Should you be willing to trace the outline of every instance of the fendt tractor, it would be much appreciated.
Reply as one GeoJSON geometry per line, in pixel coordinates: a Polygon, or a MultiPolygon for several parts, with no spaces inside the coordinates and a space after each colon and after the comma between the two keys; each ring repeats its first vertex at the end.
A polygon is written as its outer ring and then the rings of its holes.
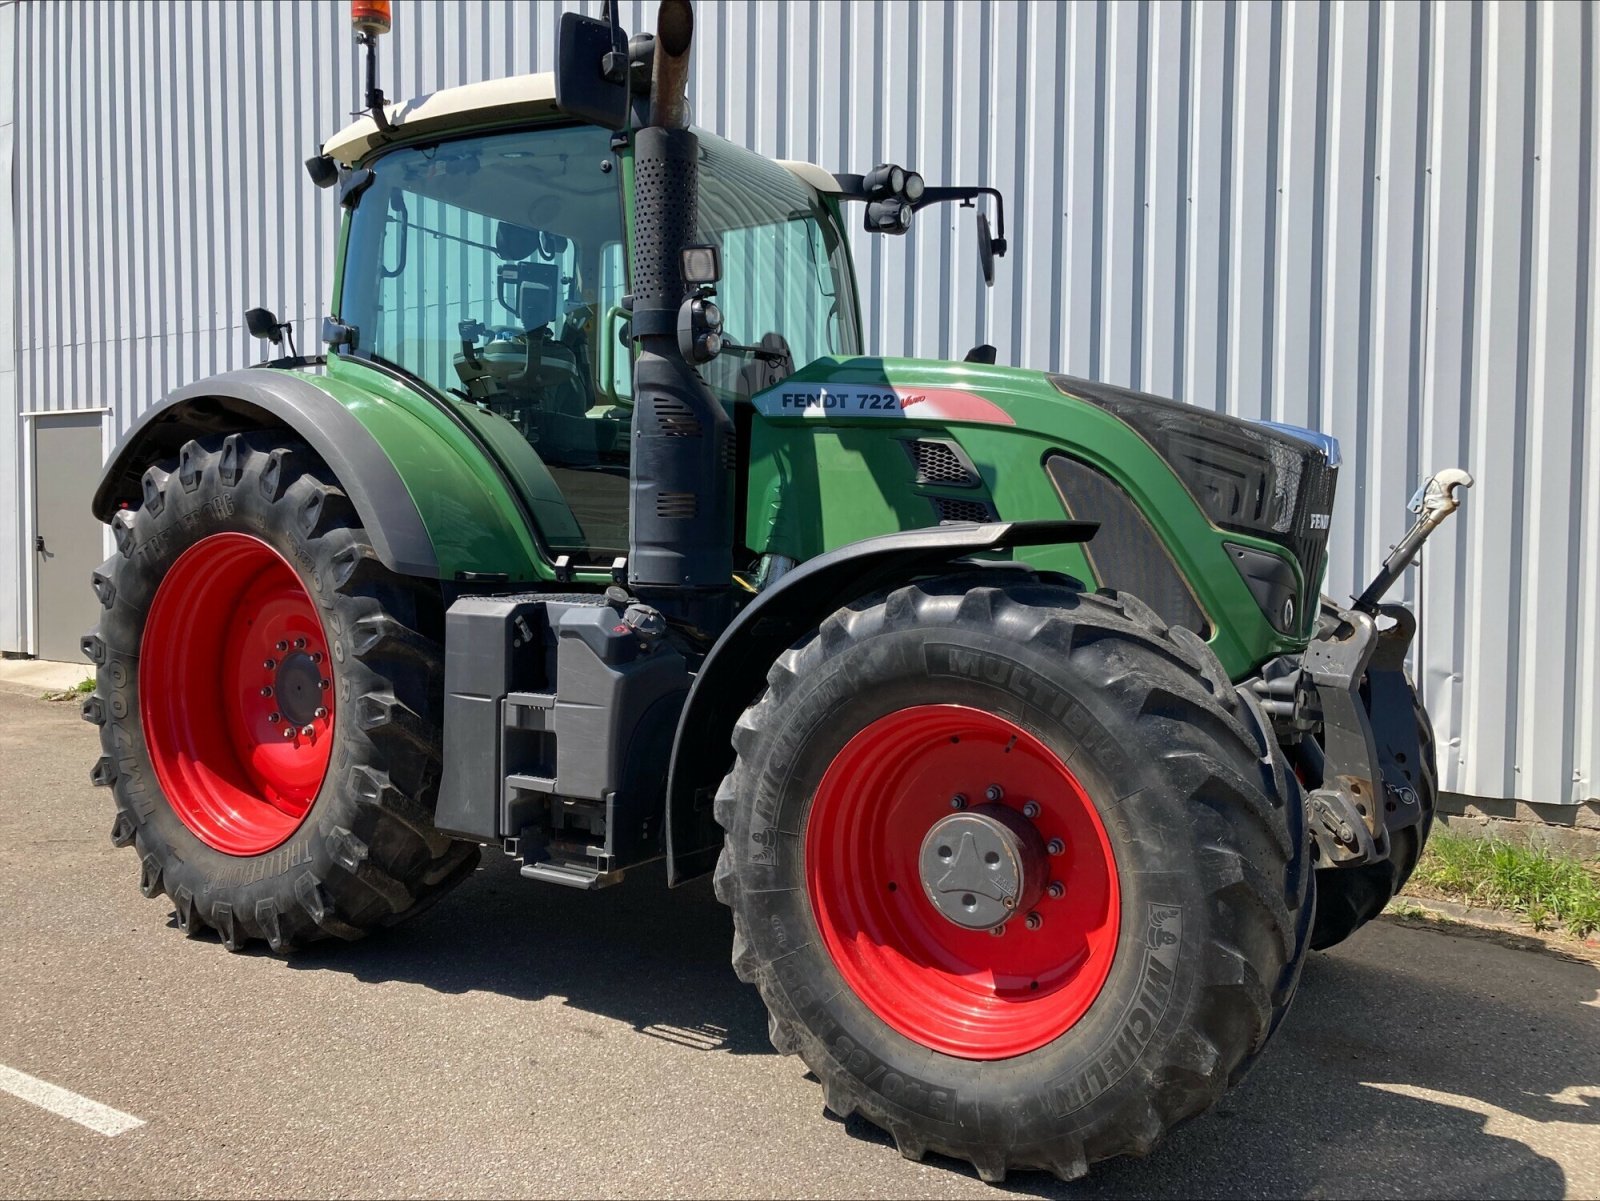
{"type": "Polygon", "coordinates": [[[997,361],[989,345],[950,362],[867,356],[846,227],[854,209],[872,234],[899,235],[929,205],[971,206],[985,280],[1007,248],[1002,196],[987,186],[934,186],[894,163],[851,174],[762,157],[688,124],[692,12],[687,0],[663,0],[654,35],[625,36],[615,11],[561,16],[556,72],[467,84],[391,105],[377,85],[375,57],[390,5],[354,0],[352,20],[366,59],[365,109],[305,164],[344,210],[324,354],[298,355],[289,329],[264,308],[246,314],[270,361],[183,386],[129,429],[92,500],[117,549],[93,577],[103,613],[83,645],[99,672],[83,715],[102,729],[94,780],[115,794],[114,843],[136,849],[143,894],[170,898],[180,930],[284,953],[326,937],[353,939],[416,915],[475,871],[481,846],[503,849],[532,882],[598,890],[657,860],[672,887],[709,874],[733,917],[733,968],[766,1002],[773,1046],[806,1062],[830,1111],[878,1124],[906,1156],[960,1156],[989,1182],[1024,1168],[1075,1178],[1106,1156],[1147,1153],[1173,1125],[1209,1108],[1258,1056],[1290,1005],[1308,949],[1335,945],[1381,910],[1417,863],[1435,807],[1434,738],[1404,666],[1416,621],[1383,597],[1471,480],[1452,468],[1420,489],[1410,530],[1350,605],[1320,596],[1339,453],[1333,438],[997,361]]]}

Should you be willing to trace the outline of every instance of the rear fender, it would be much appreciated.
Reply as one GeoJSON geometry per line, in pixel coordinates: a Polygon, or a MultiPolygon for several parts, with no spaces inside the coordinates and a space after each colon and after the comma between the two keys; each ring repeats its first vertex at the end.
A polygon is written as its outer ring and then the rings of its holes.
{"type": "Polygon", "coordinates": [[[487,477],[482,450],[447,428],[426,422],[401,405],[388,403],[346,380],[315,378],[294,371],[250,369],[220,374],[181,388],[143,416],[124,436],[107,465],[93,498],[93,513],[106,522],[120,505],[139,503],[142,473],[149,464],[176,455],[185,442],[197,436],[260,429],[286,429],[304,440],[329,467],[355,508],[382,564],[398,574],[436,579],[532,580],[549,574],[528,527],[487,477]]]}
{"type": "MultiPolygon", "coordinates": [[[[722,837],[712,811],[713,794],[732,763],[731,733],[741,713],[761,693],[769,667],[781,653],[848,601],[919,577],[943,573],[966,556],[1016,547],[1082,543],[1093,536],[1097,522],[1037,521],[934,527],[895,533],[854,542],[813,558],[783,576],[748,604],[722,634],[701,665],[679,718],[668,775],[666,833],[669,884],[675,886],[713,870],[722,837]]],[[[977,561],[967,566],[1000,571],[1015,565],[977,561]]]]}

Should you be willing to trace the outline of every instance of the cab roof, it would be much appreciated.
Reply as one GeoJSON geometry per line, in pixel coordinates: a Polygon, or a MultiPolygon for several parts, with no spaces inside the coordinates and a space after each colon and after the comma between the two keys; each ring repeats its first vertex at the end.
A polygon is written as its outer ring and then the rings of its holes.
{"type": "MultiPolygon", "coordinates": [[[[385,106],[385,114],[400,136],[407,138],[469,125],[510,120],[534,119],[558,114],[554,73],[544,72],[482,81],[445,89],[385,106]]],[[[389,140],[370,116],[361,117],[325,141],[323,152],[342,165],[350,167],[389,140]]],[[[778,164],[822,194],[841,191],[832,174],[816,164],[794,160],[778,160],[778,164]]]]}

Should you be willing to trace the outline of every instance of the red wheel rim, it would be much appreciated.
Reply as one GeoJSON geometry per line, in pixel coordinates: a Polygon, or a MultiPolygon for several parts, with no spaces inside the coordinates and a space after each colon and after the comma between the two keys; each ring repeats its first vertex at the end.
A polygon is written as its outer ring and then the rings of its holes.
{"type": "Polygon", "coordinates": [[[150,608],[139,651],[141,720],[156,777],[178,817],[204,843],[229,855],[252,856],[274,849],[299,828],[320,789],[330,758],[335,712],[327,640],[315,607],[295,568],[267,543],[241,533],[208,536],[185,551],[163,578],[150,608]]]}
{"type": "Polygon", "coordinates": [[[999,1059],[1031,1052],[1062,1035],[1086,1013],[1104,985],[1115,951],[1119,922],[1119,890],[1114,856],[1098,811],[1070,769],[1034,736],[1005,718],[956,704],[906,708],[877,719],[853,737],[829,765],[816,791],[805,827],[805,871],[808,894],[825,946],[848,985],[869,1009],[900,1034],[936,1051],[971,1059],[999,1059]],[[1046,852],[1047,875],[1061,890],[1045,889],[1031,906],[1036,928],[1018,911],[1000,934],[964,928],[943,915],[924,890],[918,858],[930,828],[953,812],[958,795],[969,805],[1001,805],[1030,822],[1046,852]]]}

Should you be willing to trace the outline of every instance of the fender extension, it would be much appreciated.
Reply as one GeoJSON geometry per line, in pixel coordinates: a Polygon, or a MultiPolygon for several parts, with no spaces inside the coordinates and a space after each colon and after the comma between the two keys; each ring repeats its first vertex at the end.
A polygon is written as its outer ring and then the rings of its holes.
{"type": "MultiPolygon", "coordinates": [[[[726,628],[701,665],[679,719],[669,767],[666,810],[666,848],[669,884],[676,886],[713,870],[723,836],[712,815],[712,796],[732,762],[730,736],[737,719],[764,685],[768,668],[782,652],[838,608],[856,598],[915,577],[941,573],[970,555],[1019,547],[1088,541],[1099,527],[1095,521],[1032,521],[932,527],[865,539],[817,556],[782,576],[750,602],[726,628]]],[[[1016,566],[998,562],[989,566],[996,570],[1016,566]]]]}
{"type": "Polygon", "coordinates": [[[101,522],[108,522],[121,503],[134,503],[141,497],[143,469],[154,460],[176,455],[183,444],[194,436],[282,426],[304,439],[331,470],[352,502],[381,562],[395,573],[437,579],[439,567],[434,545],[415,502],[392,461],[375,438],[343,404],[310,381],[284,371],[245,369],[219,374],[179,388],[145,414],[124,435],[107,464],[92,499],[92,511],[101,522]]]}

